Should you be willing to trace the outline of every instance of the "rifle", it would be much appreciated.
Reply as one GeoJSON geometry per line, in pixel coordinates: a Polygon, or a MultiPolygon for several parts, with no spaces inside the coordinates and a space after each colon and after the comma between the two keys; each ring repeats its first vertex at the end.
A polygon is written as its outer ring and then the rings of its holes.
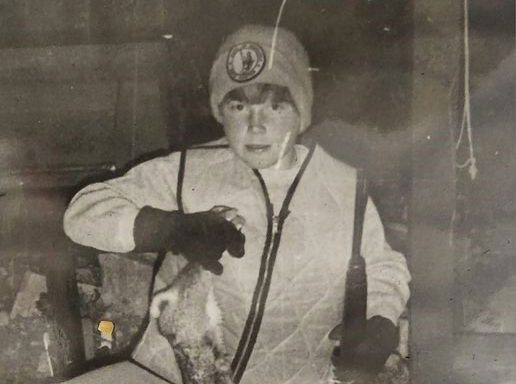
{"type": "Polygon", "coordinates": [[[346,278],[346,289],[345,293],[343,318],[341,327],[340,342],[340,357],[345,361],[349,361],[359,343],[365,338],[367,302],[367,279],[365,267],[365,261],[361,254],[361,244],[365,211],[368,199],[367,183],[363,170],[357,170],[357,179],[355,197],[354,222],[352,246],[352,252],[348,267],[346,278]]]}

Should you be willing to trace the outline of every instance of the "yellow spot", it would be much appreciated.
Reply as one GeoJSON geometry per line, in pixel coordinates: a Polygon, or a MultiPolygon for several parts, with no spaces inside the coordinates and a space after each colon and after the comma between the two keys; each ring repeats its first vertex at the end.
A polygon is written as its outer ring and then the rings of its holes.
{"type": "Polygon", "coordinates": [[[102,335],[103,334],[111,336],[113,332],[114,328],[114,323],[110,321],[106,320],[102,320],[101,322],[100,320],[98,327],[98,331],[100,331],[102,335]]]}

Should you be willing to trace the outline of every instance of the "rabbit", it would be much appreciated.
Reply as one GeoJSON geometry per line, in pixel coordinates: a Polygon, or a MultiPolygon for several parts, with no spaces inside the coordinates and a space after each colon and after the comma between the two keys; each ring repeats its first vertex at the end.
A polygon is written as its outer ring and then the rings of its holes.
{"type": "Polygon", "coordinates": [[[222,315],[214,294],[212,274],[205,270],[199,263],[189,262],[179,273],[171,285],[154,296],[150,308],[150,316],[157,319],[161,334],[166,337],[172,347],[185,384],[233,384],[231,377],[230,361],[224,345],[222,330],[222,315]]]}

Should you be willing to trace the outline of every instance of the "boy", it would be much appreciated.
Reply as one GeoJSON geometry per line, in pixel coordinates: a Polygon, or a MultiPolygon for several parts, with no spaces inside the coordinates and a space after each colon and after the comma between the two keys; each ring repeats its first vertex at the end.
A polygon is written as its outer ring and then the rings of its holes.
{"type": "MultiPolygon", "coordinates": [[[[332,158],[316,145],[309,148],[296,144],[296,138],[310,125],[313,94],[307,54],[295,36],[285,30],[249,24],[226,38],[219,50],[210,75],[210,102],[213,115],[224,126],[225,138],[208,146],[189,150],[183,158],[176,153],[141,164],[120,178],[86,187],[74,197],[65,215],[64,231],[76,242],[106,251],[120,252],[141,251],[169,251],[156,280],[155,291],[169,284],[184,261],[197,261],[214,274],[215,295],[222,312],[224,341],[232,359],[233,378],[236,383],[327,383],[333,345],[327,334],[341,319],[347,266],[350,259],[356,174],[352,168],[332,158]]],[[[383,228],[375,208],[370,201],[365,214],[362,253],[365,259],[368,280],[367,333],[355,360],[365,369],[378,371],[397,344],[397,323],[409,297],[408,283],[410,278],[404,258],[391,250],[385,242],[383,228]]],[[[152,321],[133,357],[141,366],[175,383],[181,382],[172,350],[152,321]]],[[[119,382],[124,370],[120,367],[119,382]]]]}

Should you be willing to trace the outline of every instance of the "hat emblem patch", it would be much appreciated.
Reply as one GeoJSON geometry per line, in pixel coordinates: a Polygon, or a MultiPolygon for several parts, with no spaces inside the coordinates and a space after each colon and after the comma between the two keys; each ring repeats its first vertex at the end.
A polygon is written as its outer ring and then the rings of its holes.
{"type": "Polygon", "coordinates": [[[233,46],[229,52],[226,65],[228,75],[233,80],[237,82],[246,82],[258,76],[265,66],[265,54],[263,48],[258,44],[251,42],[245,42],[233,46]]]}

